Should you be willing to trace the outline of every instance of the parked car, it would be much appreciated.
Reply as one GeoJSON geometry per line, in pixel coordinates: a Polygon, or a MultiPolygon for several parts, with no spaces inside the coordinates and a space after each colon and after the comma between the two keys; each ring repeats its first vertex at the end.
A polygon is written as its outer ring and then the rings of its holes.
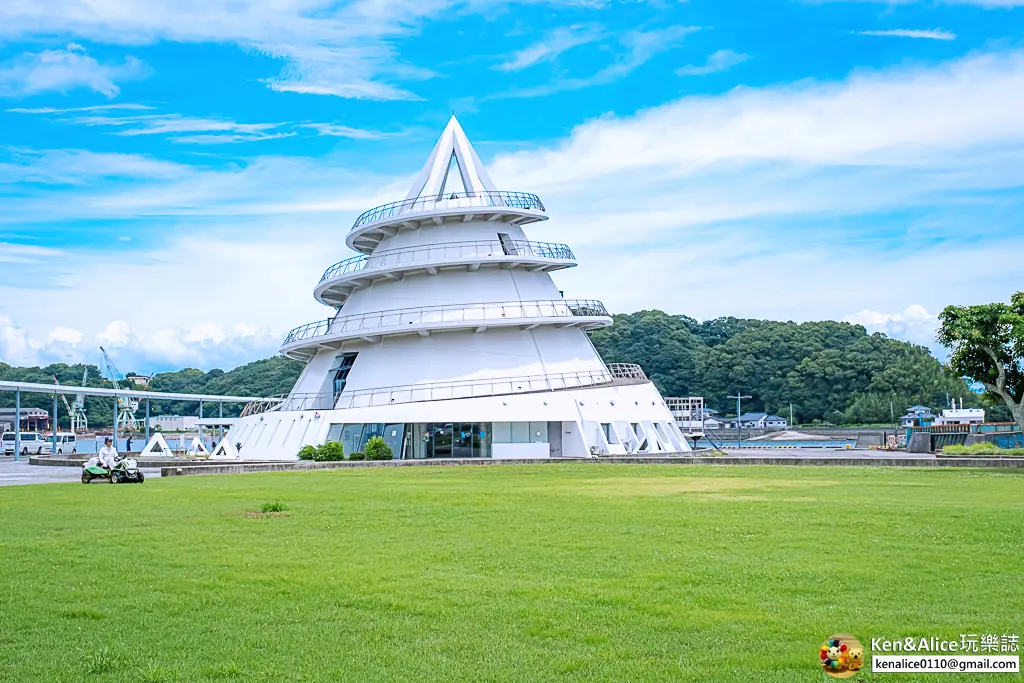
{"type": "MultiPolygon", "coordinates": [[[[77,454],[77,441],[75,433],[63,433],[57,432],[57,455],[68,454],[77,454]]],[[[52,441],[50,445],[52,450],[52,441]]]]}
{"type": "MultiPolygon", "coordinates": [[[[50,453],[52,449],[52,443],[48,441],[38,432],[26,432],[20,434],[21,444],[21,455],[50,453]]],[[[3,451],[5,455],[13,454],[15,450],[15,434],[12,430],[11,432],[5,432],[2,436],[3,451]]]]}

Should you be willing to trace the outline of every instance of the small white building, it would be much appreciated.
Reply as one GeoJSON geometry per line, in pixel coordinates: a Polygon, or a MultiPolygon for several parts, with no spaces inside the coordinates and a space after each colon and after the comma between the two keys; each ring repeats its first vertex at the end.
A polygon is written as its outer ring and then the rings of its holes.
{"type": "Polygon", "coordinates": [[[784,418],[775,415],[771,415],[764,412],[754,412],[740,415],[739,422],[742,428],[747,429],[765,429],[769,430],[780,429],[786,429],[788,426],[788,421],[784,418]]]}
{"type": "Polygon", "coordinates": [[[195,416],[165,415],[150,417],[149,421],[151,430],[158,431],[189,431],[196,428],[199,418],[195,416]]]}
{"type": "Polygon", "coordinates": [[[954,408],[941,410],[941,416],[935,417],[934,425],[967,424],[980,424],[985,422],[985,410],[981,408],[954,408]]]}

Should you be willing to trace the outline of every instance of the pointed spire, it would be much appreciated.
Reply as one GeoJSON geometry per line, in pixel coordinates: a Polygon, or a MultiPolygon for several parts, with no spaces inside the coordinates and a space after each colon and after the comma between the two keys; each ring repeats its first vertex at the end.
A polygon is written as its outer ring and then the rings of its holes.
{"type": "Polygon", "coordinates": [[[453,114],[406,198],[410,199],[434,197],[439,200],[445,195],[453,193],[476,193],[496,190],[483,165],[454,114],[453,114]]]}

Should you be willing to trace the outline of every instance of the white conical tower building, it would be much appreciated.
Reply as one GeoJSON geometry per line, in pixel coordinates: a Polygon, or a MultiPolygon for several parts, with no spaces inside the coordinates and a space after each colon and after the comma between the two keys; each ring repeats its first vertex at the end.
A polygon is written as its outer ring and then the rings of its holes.
{"type": "Polygon", "coordinates": [[[245,459],[294,459],[300,446],[332,440],[343,442],[346,453],[362,450],[370,436],[382,435],[398,458],[492,457],[496,458],[573,457],[612,454],[681,452],[689,449],[659,393],[637,365],[604,364],[585,332],[613,323],[600,301],[563,299],[549,272],[576,266],[574,253],[564,244],[529,241],[522,226],[547,219],[544,206],[535,194],[497,190],[458,122],[453,115],[405,200],[374,208],[358,217],[345,242],[359,254],[327,268],[313,294],[333,311],[329,317],[291,330],[281,352],[307,363],[290,395],[249,406],[227,436],[245,459]]]}

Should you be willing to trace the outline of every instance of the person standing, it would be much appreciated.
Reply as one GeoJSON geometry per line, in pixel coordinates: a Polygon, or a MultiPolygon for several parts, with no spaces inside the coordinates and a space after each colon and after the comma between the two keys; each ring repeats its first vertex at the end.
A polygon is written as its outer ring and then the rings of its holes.
{"type": "Polygon", "coordinates": [[[132,450],[132,437],[129,435],[127,438],[126,447],[126,452],[131,454],[132,450]]]}

